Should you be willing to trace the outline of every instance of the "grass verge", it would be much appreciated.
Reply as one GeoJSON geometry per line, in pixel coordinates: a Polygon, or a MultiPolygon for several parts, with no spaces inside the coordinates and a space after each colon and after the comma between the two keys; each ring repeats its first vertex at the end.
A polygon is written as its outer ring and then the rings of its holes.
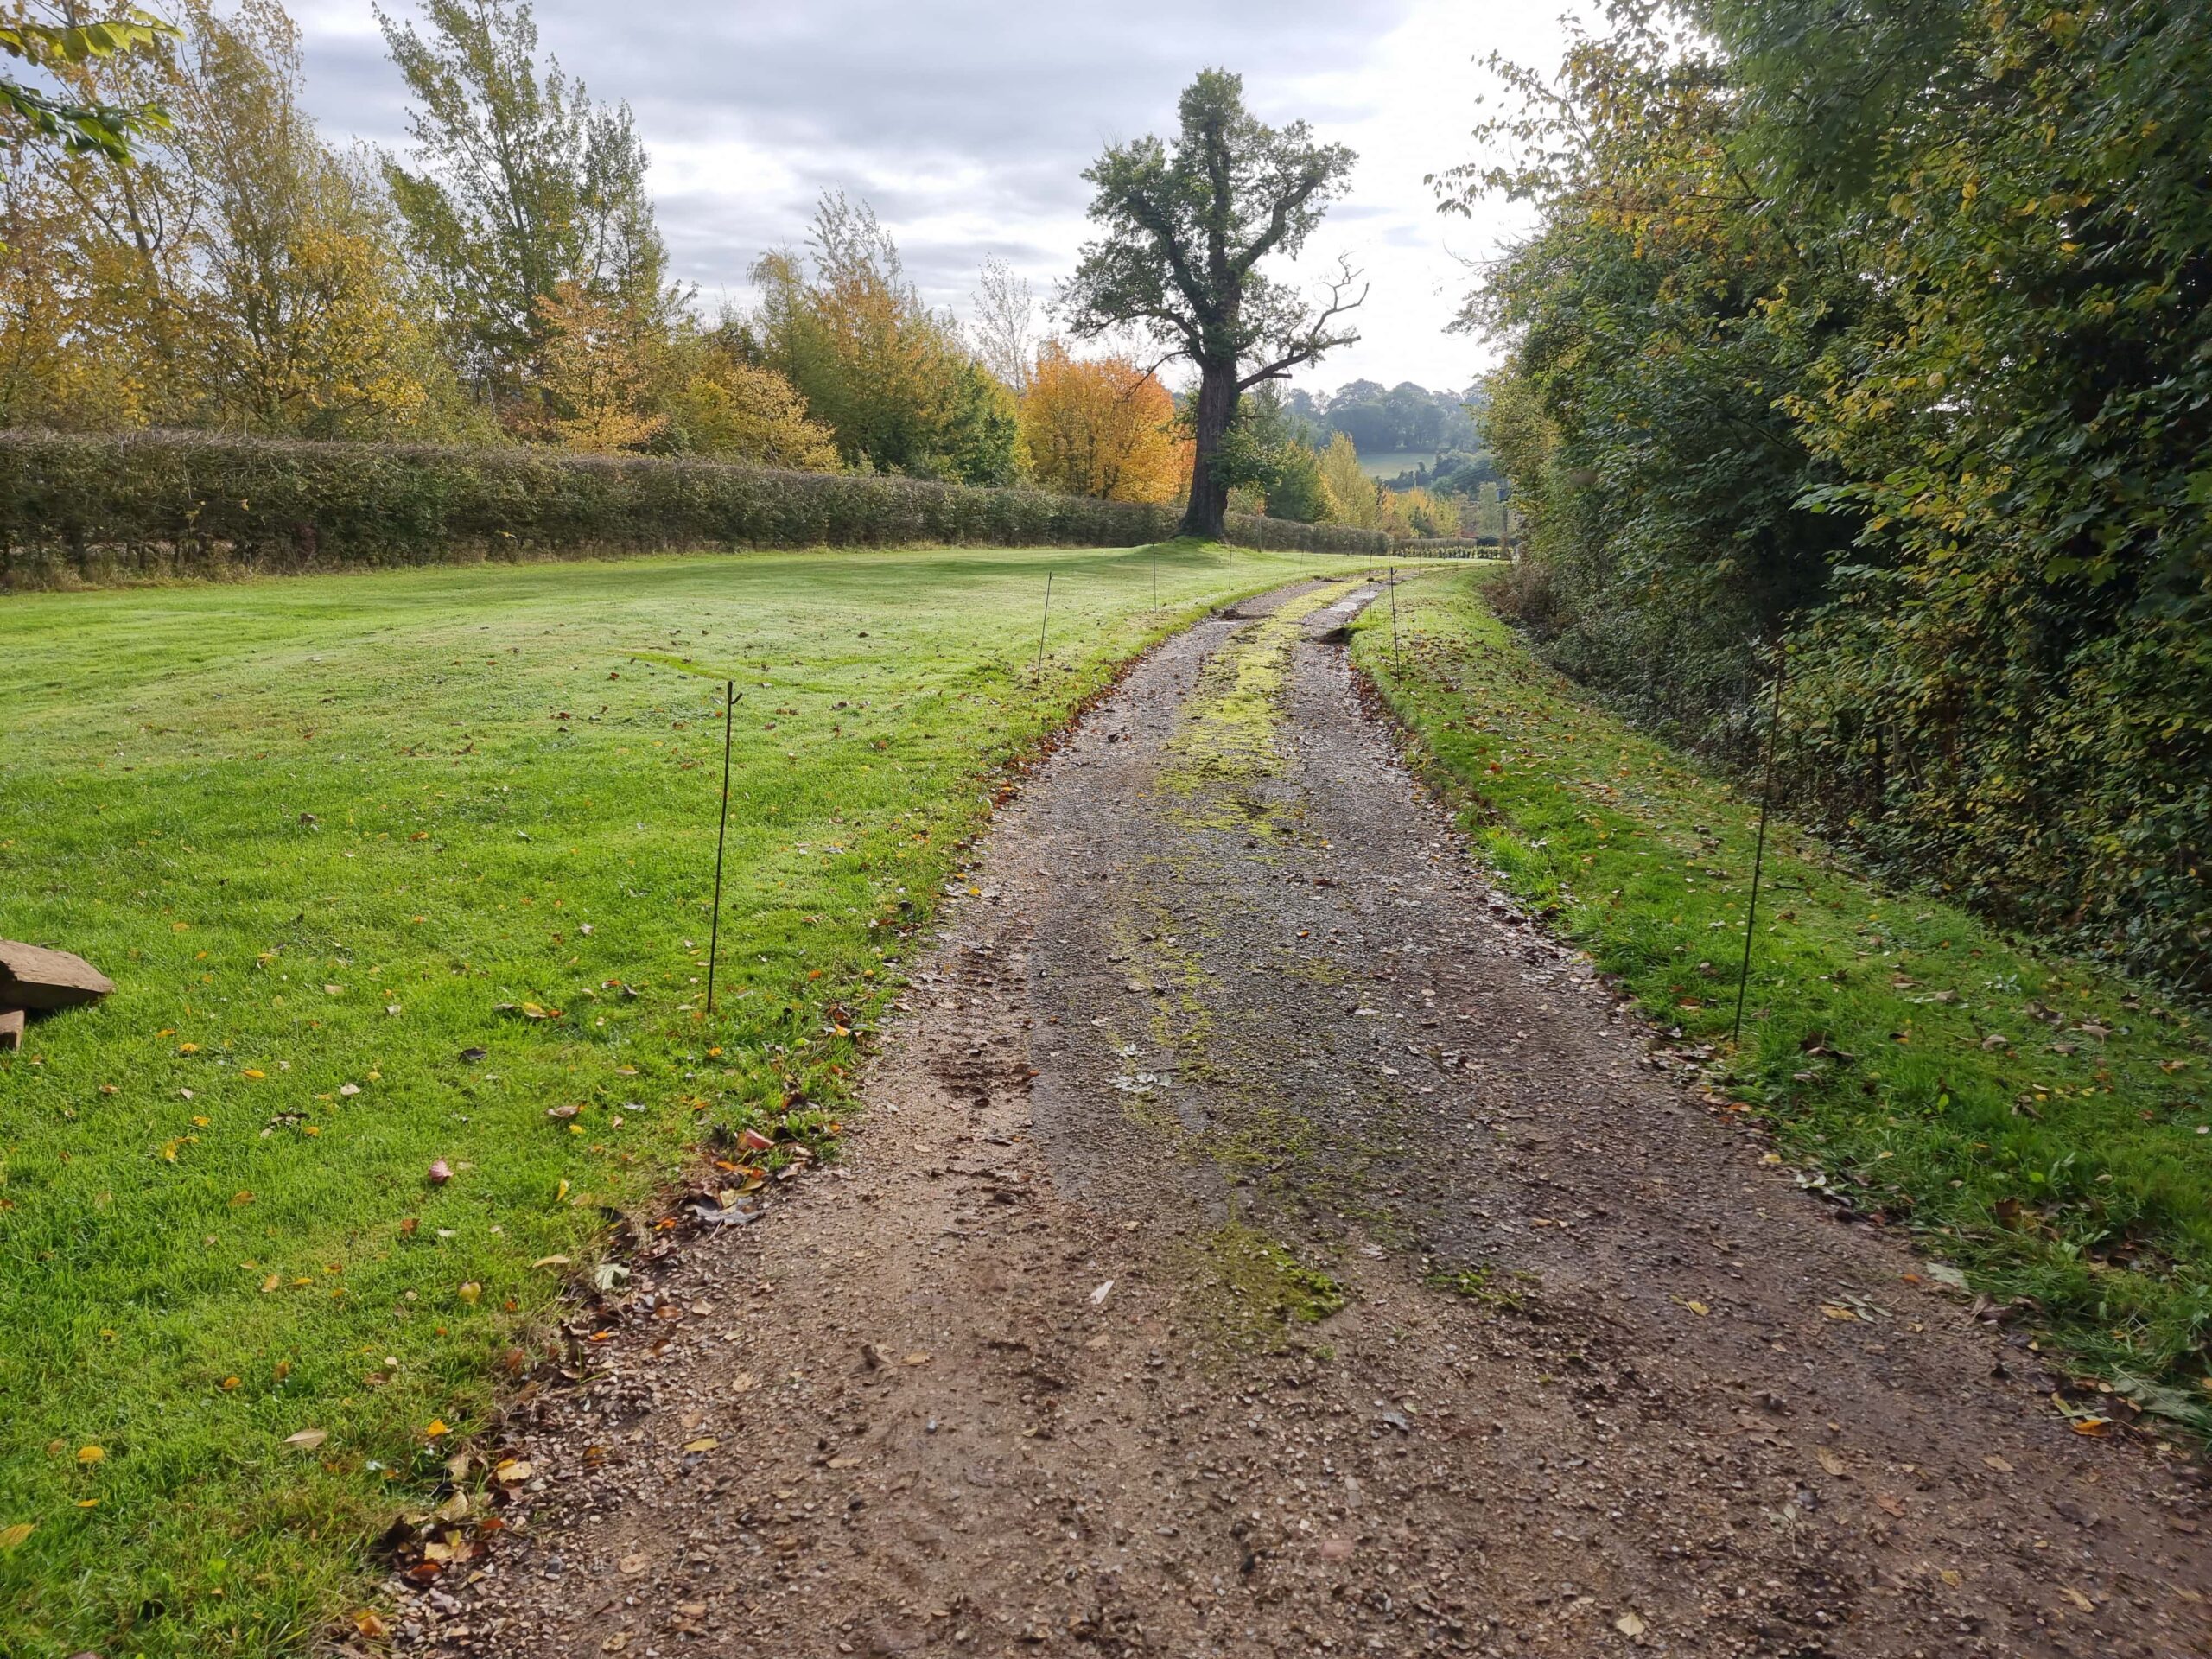
{"type": "Polygon", "coordinates": [[[372,1539],[429,1484],[543,1340],[564,1281],[588,1262],[610,1218],[648,1205],[715,1134],[759,1128],[788,1155],[834,1137],[866,1033],[899,978],[906,939],[948,888],[999,775],[1140,649],[1196,611],[1304,574],[1315,559],[1178,543],[1152,550],[777,554],[381,573],[0,601],[0,933],[84,952],[119,982],[106,1004],[39,1021],[0,1073],[0,1653],[262,1656],[302,1653],[361,1591],[372,1539]],[[739,683],[717,1018],[703,1014],[725,675],[739,683]],[[1046,572],[1055,578],[1041,686],[1033,672],[1046,572]]]}
{"type": "Polygon", "coordinates": [[[1398,594],[1402,652],[1394,658],[1386,607],[1370,610],[1355,637],[1355,658],[1412,734],[1417,760],[1510,887],[1590,954],[1739,1109],[1762,1118],[1802,1184],[1844,1198],[1882,1223],[1910,1228],[1999,1305],[2022,1298],[2084,1384],[2065,1407],[2084,1433],[2136,1416],[2212,1433],[2212,1091],[2202,1021],[2111,974],[1997,934],[1936,893],[1885,892],[1862,880],[1815,839],[1784,822],[1770,825],[1741,1046],[1730,1044],[1754,849],[1754,806],[1662,745],[1635,732],[1543,664],[1482,602],[1478,568],[1427,576],[1398,594]]]}

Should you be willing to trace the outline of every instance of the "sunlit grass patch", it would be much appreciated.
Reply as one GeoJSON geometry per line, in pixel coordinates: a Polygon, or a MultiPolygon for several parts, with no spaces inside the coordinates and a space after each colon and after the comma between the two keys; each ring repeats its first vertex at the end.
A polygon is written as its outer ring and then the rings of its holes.
{"type": "Polygon", "coordinates": [[[757,1127],[788,1156],[835,1140],[863,1046],[1001,772],[1150,639],[1211,607],[1306,573],[1314,560],[1179,544],[1160,550],[1159,615],[1146,551],[941,551],[712,556],[378,574],[0,600],[0,933],[82,951],[118,982],[105,1004],[37,1022],[0,1073],[0,1652],[255,1655],[298,1652],[359,1587],[369,1540],[433,1481],[516,1370],[538,1358],[561,1287],[625,1211],[654,1224],[651,1198],[720,1135],[757,1127]],[[703,1007],[726,677],[737,683],[717,1018],[703,1007]],[[1055,580],[1043,683],[1033,671],[1046,573],[1055,580]]]}

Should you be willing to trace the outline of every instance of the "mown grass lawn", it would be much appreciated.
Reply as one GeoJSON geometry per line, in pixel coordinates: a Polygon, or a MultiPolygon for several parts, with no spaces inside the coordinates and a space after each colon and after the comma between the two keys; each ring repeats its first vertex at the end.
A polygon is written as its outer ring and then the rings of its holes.
{"type": "Polygon", "coordinates": [[[1713,1049],[1732,1099],[1765,1119],[1802,1179],[1916,1233],[1998,1303],[2022,1296],[2079,1375],[2100,1380],[2066,1406],[2085,1433],[2146,1409],[2143,1425],[2212,1433],[2212,1055],[2202,1020],[2116,976],[2002,938],[1936,894],[1879,891],[1792,825],[1770,826],[1741,1048],[1730,1048],[1753,849],[1754,807],[1662,746],[1637,734],[1540,662],[1481,602],[1481,568],[1427,576],[1399,592],[1402,656],[1393,661],[1387,606],[1369,612],[1355,654],[1414,733],[1432,779],[1464,804],[1463,819],[1512,889],[1541,908],[1687,1047],[1713,1049]]]}
{"type": "Polygon", "coordinates": [[[105,1004],[37,1021],[0,1084],[0,1654],[298,1654],[360,1594],[370,1541],[482,1420],[506,1373],[540,1353],[563,1279],[588,1262],[612,1211],[641,1212],[718,1127],[818,1141],[830,1135],[863,1039],[987,803],[993,777],[1150,639],[1211,605],[1328,562],[1175,543],[1154,556],[1147,550],[810,553],[493,567],[0,599],[0,934],[82,951],[118,982],[105,1004]],[[739,684],[718,1017],[702,1014],[725,674],[739,684]],[[1042,688],[1031,677],[1046,573],[1055,579],[1042,688]]]}

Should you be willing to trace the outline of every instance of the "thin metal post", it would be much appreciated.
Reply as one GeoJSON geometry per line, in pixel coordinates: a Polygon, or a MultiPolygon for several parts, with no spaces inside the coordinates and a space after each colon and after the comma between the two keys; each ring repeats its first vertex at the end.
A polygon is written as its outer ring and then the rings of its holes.
{"type": "Polygon", "coordinates": [[[708,984],[707,1012],[710,1016],[714,1010],[716,971],[718,964],[718,937],[728,804],[734,710],[734,681],[725,681],[725,750],[715,864],[708,984]]]}
{"type": "Polygon", "coordinates": [[[1151,560],[1153,583],[1154,593],[1154,609],[1156,616],[1160,608],[1159,592],[1158,554],[1156,543],[1151,550],[1151,560]]]}
{"type": "Polygon", "coordinates": [[[1036,674],[1040,686],[1046,636],[1049,621],[1050,597],[1052,589],[1052,574],[1048,572],[1044,603],[1043,616],[1040,621],[1039,641],[1036,662],[1036,674]]]}
{"type": "Polygon", "coordinates": [[[1394,668],[1400,663],[1399,626],[1395,593],[1396,581],[1394,564],[1389,568],[1393,645],[1393,658],[1394,668]]]}
{"type": "Polygon", "coordinates": [[[1751,963],[1757,906],[1763,871],[1764,848],[1773,779],[1786,658],[1777,651],[1772,708],[1758,824],[1753,875],[1748,905],[1744,947],[1732,1037],[1732,1046],[1739,1043],[1751,963]]]}

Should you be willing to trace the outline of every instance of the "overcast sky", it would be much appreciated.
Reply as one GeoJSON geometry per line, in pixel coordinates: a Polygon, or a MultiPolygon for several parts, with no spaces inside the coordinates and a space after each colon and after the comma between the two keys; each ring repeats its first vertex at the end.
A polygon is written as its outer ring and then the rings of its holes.
{"type": "MultiPolygon", "coordinates": [[[[872,202],[928,300],[964,312],[982,260],[1002,256],[1046,295],[1071,268],[1086,234],[1084,169],[1109,142],[1173,130],[1175,97],[1199,67],[1218,66],[1243,74],[1249,104],[1271,123],[1301,118],[1360,154],[1353,186],[1309,245],[1309,269],[1348,251],[1369,273],[1374,293],[1358,320],[1364,338],[1300,378],[1317,391],[1357,378],[1463,387],[1491,360],[1484,341],[1446,332],[1478,261],[1526,223],[1516,210],[1493,203],[1474,220],[1439,216],[1422,175],[1468,158],[1479,98],[1497,89],[1480,62],[1493,50],[1549,69],[1558,62],[1569,0],[1122,0],[1110,5],[1007,0],[809,0],[795,5],[540,0],[541,41],[600,99],[631,104],[651,154],[659,222],[678,272],[708,302],[748,299],[744,271],[764,248],[800,242],[819,192],[841,188],[872,202]]],[[[306,0],[295,8],[305,37],[309,100],[330,134],[404,149],[404,97],[365,0],[306,0]]],[[[399,16],[415,16],[410,0],[386,0],[399,16]]]]}

